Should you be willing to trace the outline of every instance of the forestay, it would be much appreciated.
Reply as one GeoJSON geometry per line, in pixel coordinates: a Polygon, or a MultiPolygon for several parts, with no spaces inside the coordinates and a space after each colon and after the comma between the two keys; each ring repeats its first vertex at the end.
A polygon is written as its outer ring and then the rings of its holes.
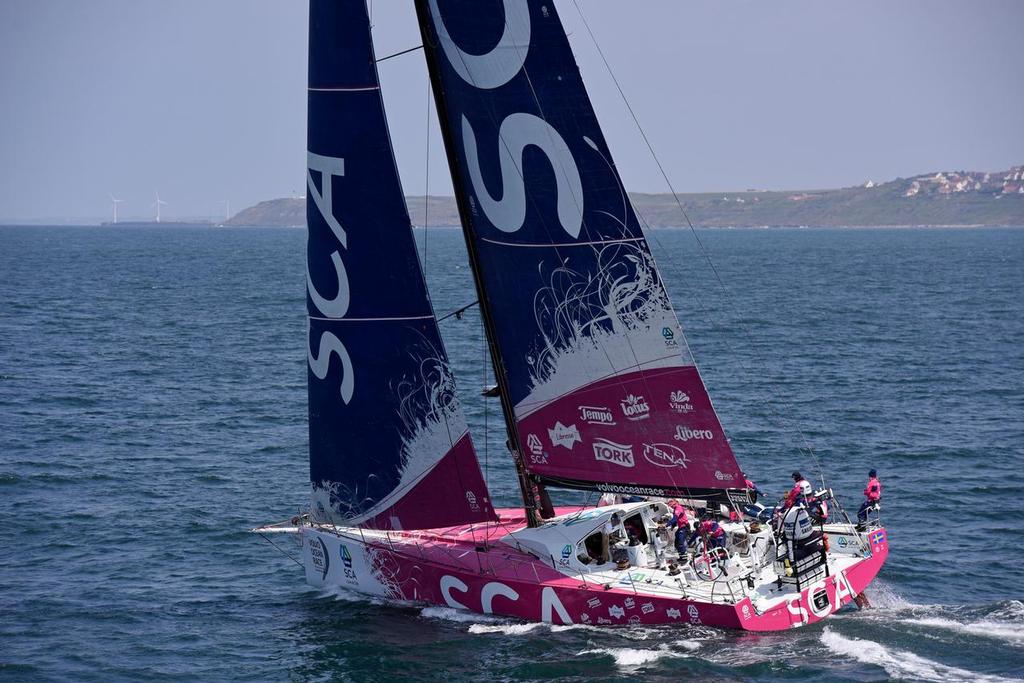
{"type": "Polygon", "coordinates": [[[500,383],[514,411],[516,434],[526,471],[539,481],[570,487],[632,493],[714,495],[743,485],[738,466],[698,372],[682,341],[682,332],[637,219],[608,150],[553,3],[549,0],[417,0],[417,8],[466,235],[494,346],[500,383]]]}
{"type": "Polygon", "coordinates": [[[307,304],[309,315],[308,364],[310,463],[314,516],[320,521],[379,528],[430,528],[495,518],[459,402],[419,263],[388,134],[364,0],[311,0],[308,111],[308,261],[307,304]]]}

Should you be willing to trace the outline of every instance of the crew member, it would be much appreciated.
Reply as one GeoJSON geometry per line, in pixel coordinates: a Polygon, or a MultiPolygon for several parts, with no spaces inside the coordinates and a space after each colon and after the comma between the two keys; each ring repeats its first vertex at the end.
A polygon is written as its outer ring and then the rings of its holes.
{"type": "Polygon", "coordinates": [[[749,479],[745,473],[741,472],[741,475],[744,480],[744,485],[747,490],[749,499],[751,504],[756,504],[758,498],[761,492],[754,482],[749,479]]]}
{"type": "Polygon", "coordinates": [[[713,517],[712,513],[706,512],[701,516],[701,521],[689,538],[689,542],[695,542],[699,535],[703,537],[705,542],[705,548],[714,548],[716,547],[725,548],[726,544],[726,535],[724,530],[713,517]]]}
{"type": "Polygon", "coordinates": [[[827,502],[823,496],[817,496],[812,493],[805,497],[805,504],[809,515],[814,523],[820,526],[828,523],[828,509],[827,502]]]}
{"type": "Polygon", "coordinates": [[[610,549],[613,542],[621,537],[621,532],[619,528],[620,519],[617,513],[613,513],[607,522],[602,526],[602,562],[608,561],[611,557],[610,549]]]}
{"type": "Polygon", "coordinates": [[[673,499],[668,501],[668,505],[673,514],[667,525],[670,528],[675,528],[675,535],[674,544],[677,551],[681,557],[685,555],[688,547],[687,540],[690,521],[685,507],[673,499]]]}
{"type": "Polygon", "coordinates": [[[866,525],[868,510],[880,501],[882,491],[882,487],[875,469],[871,469],[868,474],[869,478],[864,490],[865,499],[858,511],[858,518],[859,526],[866,525]]]}
{"type": "Polygon", "coordinates": [[[790,508],[798,501],[801,496],[809,495],[811,491],[811,485],[802,475],[799,471],[794,471],[792,474],[794,485],[787,495],[785,499],[783,507],[786,509],[790,508]]]}

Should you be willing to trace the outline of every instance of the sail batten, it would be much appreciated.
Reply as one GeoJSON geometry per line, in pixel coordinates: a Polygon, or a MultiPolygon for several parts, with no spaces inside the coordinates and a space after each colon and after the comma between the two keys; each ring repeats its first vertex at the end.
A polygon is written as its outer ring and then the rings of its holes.
{"type": "Polygon", "coordinates": [[[554,5],[544,0],[416,0],[416,4],[445,140],[465,233],[504,401],[510,405],[511,443],[533,481],[596,490],[719,491],[743,486],[738,466],[695,364],[682,343],[682,331],[639,223],[608,150],[554,5]]]}
{"type": "Polygon", "coordinates": [[[489,520],[495,517],[458,398],[421,269],[386,124],[364,0],[311,0],[308,108],[307,245],[308,372],[311,485],[314,517],[321,522],[386,529],[423,529],[489,520]]]}

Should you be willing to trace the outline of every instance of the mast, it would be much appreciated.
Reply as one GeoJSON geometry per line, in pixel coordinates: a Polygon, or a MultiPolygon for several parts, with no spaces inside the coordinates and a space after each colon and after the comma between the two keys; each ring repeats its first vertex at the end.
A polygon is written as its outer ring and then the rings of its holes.
{"type": "MultiPolygon", "coordinates": [[[[496,379],[509,448],[513,457],[528,527],[536,527],[538,523],[537,504],[532,488],[532,483],[526,471],[514,409],[509,389],[509,382],[499,348],[495,342],[496,336],[492,307],[483,283],[476,244],[469,230],[472,214],[466,189],[463,184],[462,174],[454,172],[451,175],[470,265],[477,294],[492,366],[496,379]]],[[[429,75],[439,121],[443,121],[446,114],[445,92],[437,69],[428,68],[429,75]]],[[[416,7],[424,50],[428,54],[436,51],[437,47],[429,37],[427,9],[417,0],[416,7]]],[[[449,168],[455,169],[461,164],[455,153],[455,145],[450,128],[442,124],[441,130],[449,168]]]]}

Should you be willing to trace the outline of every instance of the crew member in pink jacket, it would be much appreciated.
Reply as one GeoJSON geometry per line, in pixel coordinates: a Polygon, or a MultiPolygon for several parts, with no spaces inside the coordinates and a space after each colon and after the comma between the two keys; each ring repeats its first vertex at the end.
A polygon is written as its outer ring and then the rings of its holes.
{"type": "Polygon", "coordinates": [[[871,507],[881,500],[882,486],[878,478],[876,469],[871,469],[868,474],[869,478],[864,490],[865,499],[858,511],[858,521],[860,526],[866,524],[868,511],[871,507]]]}

